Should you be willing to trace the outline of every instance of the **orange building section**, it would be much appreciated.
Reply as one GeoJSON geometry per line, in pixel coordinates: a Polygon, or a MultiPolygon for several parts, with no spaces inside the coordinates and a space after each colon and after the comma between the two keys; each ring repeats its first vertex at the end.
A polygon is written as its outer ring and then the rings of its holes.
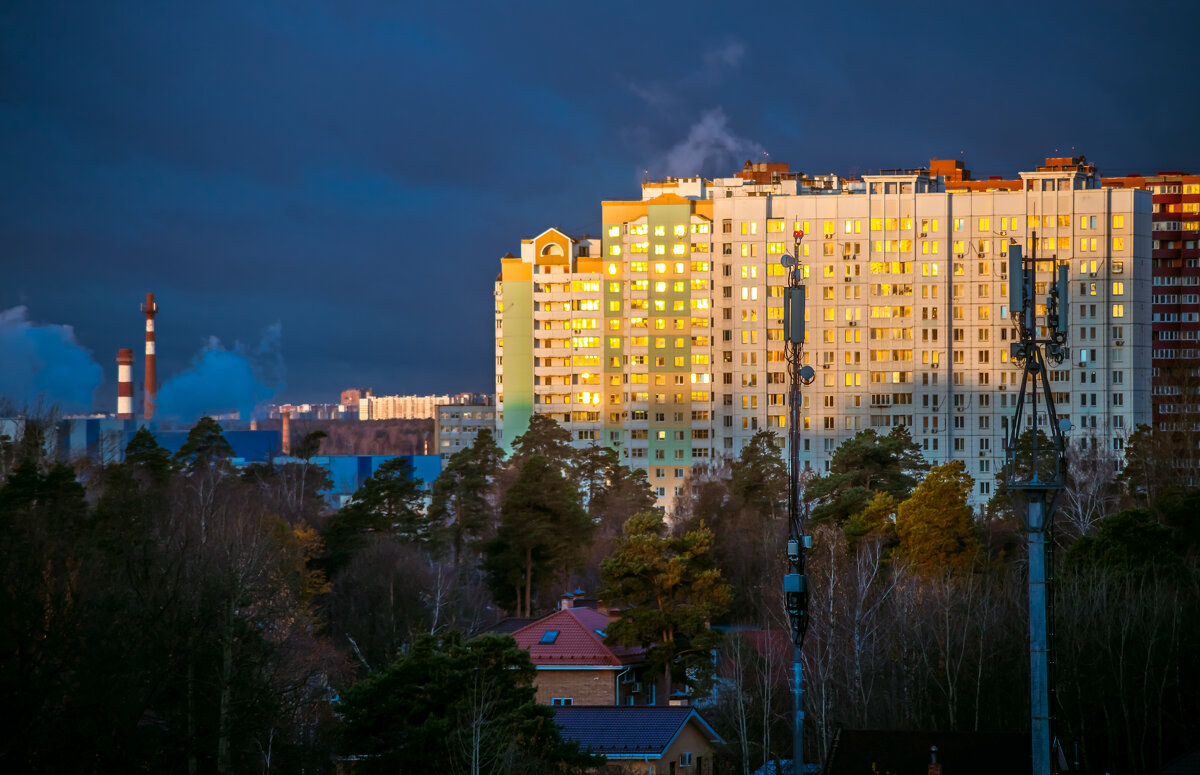
{"type": "Polygon", "coordinates": [[[691,206],[693,214],[712,220],[713,204],[711,200],[695,200],[672,193],[666,193],[648,200],[640,201],[602,201],[603,223],[608,224],[628,223],[646,215],[650,205],[667,205],[686,204],[691,206]]]}
{"type": "Polygon", "coordinates": [[[549,229],[534,240],[536,262],[540,265],[569,265],[572,239],[556,229],[549,229]]]}
{"type": "Polygon", "coordinates": [[[971,180],[971,176],[970,171],[965,169],[963,160],[953,160],[931,159],[929,169],[930,175],[937,177],[943,177],[948,181],[958,181],[971,180]]]}
{"type": "Polygon", "coordinates": [[[800,179],[803,174],[799,172],[790,172],[790,167],[788,163],[769,162],[761,162],[757,163],[747,160],[742,170],[735,173],[735,177],[761,184],[769,184],[780,179],[800,179]]]}
{"type": "Polygon", "coordinates": [[[501,274],[502,280],[507,282],[518,281],[530,282],[532,279],[532,265],[524,262],[518,258],[506,258],[501,258],[501,274]]]}

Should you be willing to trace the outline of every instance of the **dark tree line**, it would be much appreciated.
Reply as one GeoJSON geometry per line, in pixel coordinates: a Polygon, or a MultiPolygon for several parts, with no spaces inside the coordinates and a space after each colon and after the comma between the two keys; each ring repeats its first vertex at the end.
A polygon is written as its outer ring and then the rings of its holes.
{"type": "MultiPolygon", "coordinates": [[[[903,429],[883,437],[865,431],[841,445],[824,476],[806,476],[804,494],[814,540],[808,568],[811,586],[810,627],[804,650],[811,758],[822,761],[836,727],[1019,732],[1028,730],[1027,594],[1024,534],[1002,487],[981,516],[966,505],[973,481],[960,461],[925,470],[903,429]]],[[[1077,743],[1081,767],[1086,772],[1148,773],[1200,742],[1194,720],[1200,712],[1200,664],[1192,656],[1200,646],[1200,492],[1183,487],[1180,471],[1157,453],[1175,443],[1144,429],[1133,435],[1123,472],[1110,455],[1075,445],[1070,451],[1068,490],[1060,500],[1053,574],[1057,592],[1055,731],[1072,761],[1077,743]]],[[[777,516],[785,501],[752,506],[740,477],[728,470],[695,480],[678,514],[712,515],[717,555],[740,603],[734,606],[728,623],[745,625],[728,638],[712,709],[732,745],[726,753],[739,771],[749,772],[770,759],[790,759],[790,653],[778,593],[784,529],[777,516]]],[[[759,458],[760,437],[730,469],[759,458]]]]}
{"type": "MultiPolygon", "coordinates": [[[[555,422],[536,415],[507,460],[486,431],[426,488],[400,458],[380,467],[343,509],[324,507],[325,473],[308,462],[322,444],[318,433],[296,445],[297,461],[234,467],[219,425],[204,419],[174,456],[141,431],[120,464],[63,466],[45,459],[42,426],[32,421],[21,439],[0,440],[0,684],[13,712],[0,737],[0,765],[11,771],[330,771],[338,755],[365,755],[397,771],[421,771],[406,740],[431,740],[424,753],[448,772],[575,771],[591,760],[563,743],[530,698],[531,667],[509,638],[476,637],[504,615],[535,616],[552,610],[563,593],[582,589],[624,613],[606,633],[611,644],[645,647],[667,686],[690,693],[731,744],[722,755],[731,770],[749,772],[769,760],[790,758],[790,651],[780,595],[788,483],[776,435],[758,433],[737,458],[696,470],[668,516],[658,511],[645,472],[626,467],[617,450],[597,446],[578,450],[555,422]]],[[[983,515],[966,505],[973,481],[960,461],[927,470],[907,433],[898,428],[884,437],[865,431],[839,447],[826,474],[801,477],[814,546],[810,556],[811,624],[804,651],[811,758],[820,761],[836,727],[1024,731],[1028,723],[1024,537],[1001,487],[983,515]]],[[[1200,493],[1186,488],[1161,454],[1175,442],[1143,429],[1131,436],[1123,471],[1109,455],[1073,446],[1056,541],[1056,732],[1088,771],[1147,772],[1198,741],[1193,720],[1200,711],[1200,616],[1200,493]]]]}
{"type": "Polygon", "coordinates": [[[11,713],[0,735],[0,759],[7,771],[121,771],[230,772],[275,768],[287,771],[319,770],[330,757],[331,688],[345,676],[344,661],[318,634],[313,602],[325,585],[310,561],[320,553],[319,538],[307,520],[317,514],[322,477],[289,469],[237,471],[228,461],[230,451],[215,423],[202,420],[175,457],[166,453],[143,428],[129,443],[124,463],[79,469],[45,460],[40,444],[8,443],[3,453],[14,461],[0,489],[0,690],[11,713]],[[305,479],[308,498],[292,488],[305,479]]]}

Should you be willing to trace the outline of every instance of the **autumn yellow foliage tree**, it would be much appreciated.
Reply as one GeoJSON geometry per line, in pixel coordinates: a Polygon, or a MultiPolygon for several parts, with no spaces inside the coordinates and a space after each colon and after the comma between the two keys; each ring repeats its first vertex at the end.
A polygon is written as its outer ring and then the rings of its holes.
{"type": "Polygon", "coordinates": [[[973,563],[979,544],[979,537],[968,500],[974,480],[966,471],[965,463],[956,460],[931,469],[909,498],[901,503],[897,510],[896,532],[899,540],[896,553],[920,569],[966,569],[973,563]]]}

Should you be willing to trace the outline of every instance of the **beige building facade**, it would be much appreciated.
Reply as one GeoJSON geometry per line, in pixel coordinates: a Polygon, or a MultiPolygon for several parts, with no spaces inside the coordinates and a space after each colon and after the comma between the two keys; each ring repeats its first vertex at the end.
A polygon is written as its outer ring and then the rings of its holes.
{"type": "Polygon", "coordinates": [[[906,427],[931,464],[963,459],[976,480],[972,501],[979,506],[991,495],[1021,377],[1008,355],[1014,329],[1008,315],[1008,245],[1017,244],[1037,256],[1040,306],[1056,263],[1070,266],[1070,357],[1050,373],[1059,413],[1072,421],[1071,440],[1119,452],[1136,425],[1150,422],[1151,198],[1146,191],[1104,187],[1095,168],[1080,160],[1051,160],[1016,180],[972,181],[959,166],[935,161],[929,169],[892,171],[855,180],[805,178],[779,165],[755,165],[734,178],[647,183],[641,201],[603,202],[603,236],[574,238],[552,229],[522,243],[521,256],[504,258],[496,289],[497,426],[500,443],[508,448],[534,411],[549,414],[570,430],[577,445],[618,444],[627,464],[646,469],[662,505],[669,507],[696,465],[735,456],[759,429],[786,434],[788,380],[782,335],[784,271],[779,259],[795,251],[794,234],[802,230],[799,258],[806,274],[807,340],[803,359],[816,370],[816,380],[803,389],[801,461],[821,473],[839,444],[861,430],[906,427]]]}
{"type": "Polygon", "coordinates": [[[436,406],[435,425],[435,447],[442,460],[443,468],[456,452],[473,445],[480,431],[487,429],[495,434],[495,407],[490,405],[470,404],[448,404],[436,406]]]}

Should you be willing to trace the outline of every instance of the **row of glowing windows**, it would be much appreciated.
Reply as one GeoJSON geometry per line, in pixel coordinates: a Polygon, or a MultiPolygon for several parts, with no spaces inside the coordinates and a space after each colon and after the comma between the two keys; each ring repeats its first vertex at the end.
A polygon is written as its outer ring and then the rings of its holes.
{"type": "MultiPolygon", "coordinates": [[[[666,300],[662,299],[647,300],[643,299],[634,299],[629,302],[631,311],[666,311],[666,300]]],[[[710,309],[710,304],[708,299],[690,299],[691,309],[710,309]]],[[[677,299],[672,302],[672,311],[681,311],[686,309],[685,300],[677,299]]],[[[609,301],[609,312],[621,313],[621,302],[618,300],[609,301]]]]}
{"type": "MultiPolygon", "coordinates": [[[[907,274],[912,271],[912,262],[876,262],[869,262],[869,274],[907,274]]],[[[664,293],[670,288],[674,292],[684,292],[690,286],[694,290],[707,290],[707,280],[693,280],[688,283],[677,281],[670,284],[664,281],[655,282],[654,287],[655,292],[664,293]]],[[[939,276],[939,264],[935,262],[921,262],[920,266],[921,276],[939,276]]],[[[599,310],[599,300],[579,300],[577,309],[588,311],[599,310]]],[[[740,269],[742,279],[757,279],[758,267],[743,265],[740,269]]],[[[1080,273],[1097,272],[1097,260],[1084,260],[1080,262],[1080,273]]],[[[709,309],[708,299],[693,299],[690,306],[694,309],[709,309]]],[[[826,264],[823,268],[823,276],[831,278],[837,276],[836,265],[826,264]]],[[[650,287],[647,280],[631,282],[631,290],[644,291],[650,287]]],[[[743,299],[750,300],[758,298],[756,288],[742,288],[743,299]]],[[[632,300],[631,309],[648,309],[649,302],[642,300],[632,300]]],[[[964,274],[964,263],[955,262],[953,266],[955,276],[964,274]]],[[[619,281],[609,283],[609,292],[621,293],[621,285],[619,281]]],[[[609,311],[620,311],[620,301],[609,301],[609,311]]],[[[1113,272],[1120,273],[1123,268],[1123,261],[1113,261],[1113,272]]],[[[665,301],[655,300],[655,310],[665,311],[665,301]]],[[[767,266],[767,275],[776,275],[775,269],[783,267],[767,266]]],[[[683,310],[682,299],[674,302],[675,310],[683,310]]],[[[803,274],[806,278],[810,276],[809,267],[805,265],[803,274]]],[[[1095,240],[1091,240],[1087,249],[1095,250],[1095,240]]],[[[980,273],[987,273],[986,263],[981,265],[980,273]]],[[[847,276],[852,273],[847,265],[847,276]]]]}
{"type": "MultiPolygon", "coordinates": [[[[628,233],[641,236],[647,235],[649,231],[647,224],[628,225],[628,233]]],[[[710,234],[710,225],[706,223],[690,225],[690,234],[710,234]]],[[[689,226],[685,224],[676,224],[671,227],[672,233],[675,237],[684,237],[689,233],[689,226]]],[[[608,231],[608,237],[621,237],[622,226],[611,226],[608,231]]],[[[654,228],[653,232],[654,236],[667,236],[666,226],[660,225],[654,228]]]]}
{"type": "MultiPolygon", "coordinates": [[[[1030,215],[997,218],[998,226],[1003,231],[1020,229],[1022,220],[1028,228],[1070,227],[1070,215],[1030,215]]],[[[869,230],[897,230],[914,230],[914,219],[910,217],[898,218],[868,218],[869,230]]],[[[849,234],[862,233],[862,219],[843,219],[843,232],[849,234]]],[[[920,230],[925,233],[940,231],[939,219],[920,219],[920,230]]],[[[767,231],[771,233],[784,233],[785,219],[767,219],[767,231]]],[[[1079,221],[1081,229],[1097,229],[1098,217],[1083,215],[1079,221]]],[[[754,235],[758,233],[757,222],[744,221],[740,223],[741,235],[754,235]]],[[[977,218],[977,231],[988,231],[993,229],[991,216],[977,218]]],[[[793,230],[811,233],[810,221],[794,221],[793,230]]],[[[965,231],[968,218],[953,218],[953,231],[965,231]]],[[[694,234],[708,234],[709,224],[693,224],[690,232],[694,234]]],[[[683,237],[688,233],[688,225],[679,224],[672,227],[674,236],[683,237]]],[[[631,234],[645,235],[649,232],[646,224],[628,227],[631,234]]],[[[768,253],[784,253],[783,242],[768,243],[768,253]]],[[[836,220],[824,220],[824,234],[835,234],[836,220]]],[[[1124,215],[1112,215],[1112,228],[1124,228],[1124,215]]],[[[648,243],[642,242],[631,246],[631,252],[647,252],[648,243]]],[[[609,228],[609,237],[619,237],[621,233],[620,225],[609,228]]],[[[687,249],[685,245],[674,245],[671,252],[682,255],[687,249]]],[[[665,226],[656,226],[654,231],[655,236],[666,236],[665,226]]],[[[611,245],[610,255],[621,255],[620,245],[611,245]]],[[[663,254],[666,246],[656,244],[654,253],[663,254]]],[[[1183,209],[1182,212],[1193,212],[1196,205],[1192,204],[1190,209],[1183,209]]]]}
{"type": "MultiPolygon", "coordinates": [[[[996,220],[999,230],[1020,230],[1023,221],[1028,228],[1070,227],[1070,215],[1028,215],[996,218],[990,217],[979,217],[976,224],[978,231],[990,231],[993,227],[992,220],[996,220]]],[[[889,230],[914,231],[915,219],[911,217],[892,218],[869,218],[868,223],[870,231],[889,230]]],[[[842,233],[862,233],[862,219],[843,219],[842,233]]],[[[939,218],[926,219],[920,219],[920,231],[926,233],[939,231],[939,218]]],[[[767,232],[784,233],[784,219],[767,219],[767,232]]],[[[1080,229],[1095,229],[1098,224],[1098,216],[1085,216],[1079,219],[1080,229]]],[[[741,222],[740,233],[751,235],[757,234],[757,224],[753,222],[741,222]]],[[[811,233],[810,221],[793,221],[793,231],[802,231],[806,234],[811,233]]],[[[965,231],[968,223],[968,218],[952,218],[954,232],[965,231]]],[[[822,233],[831,234],[836,233],[836,220],[824,220],[822,233]]],[[[1124,215],[1112,215],[1112,228],[1124,228],[1124,215]]],[[[1184,212],[1196,212],[1193,208],[1184,212]]],[[[725,228],[727,234],[731,229],[725,228]]]]}
{"type": "MultiPolygon", "coordinates": [[[[649,252],[649,244],[646,242],[635,243],[630,246],[630,252],[635,254],[649,252]]],[[[684,244],[676,244],[672,246],[671,253],[675,255],[682,255],[686,254],[688,250],[688,246],[684,244]]],[[[659,244],[654,246],[654,254],[663,256],[666,252],[666,245],[659,244]]],[[[610,245],[610,255],[621,255],[621,245],[610,245]]]]}
{"type": "MultiPolygon", "coordinates": [[[[630,290],[636,292],[646,292],[651,287],[648,280],[643,279],[630,282],[630,290]]],[[[621,293],[622,290],[620,281],[611,281],[608,286],[608,291],[612,293],[621,293]]],[[[691,286],[693,289],[700,290],[707,288],[707,280],[691,280],[691,286]]],[[[665,281],[655,282],[655,288],[656,292],[666,292],[667,285],[665,281]]],[[[676,282],[672,286],[677,292],[682,291],[681,287],[682,283],[676,282]]]]}

